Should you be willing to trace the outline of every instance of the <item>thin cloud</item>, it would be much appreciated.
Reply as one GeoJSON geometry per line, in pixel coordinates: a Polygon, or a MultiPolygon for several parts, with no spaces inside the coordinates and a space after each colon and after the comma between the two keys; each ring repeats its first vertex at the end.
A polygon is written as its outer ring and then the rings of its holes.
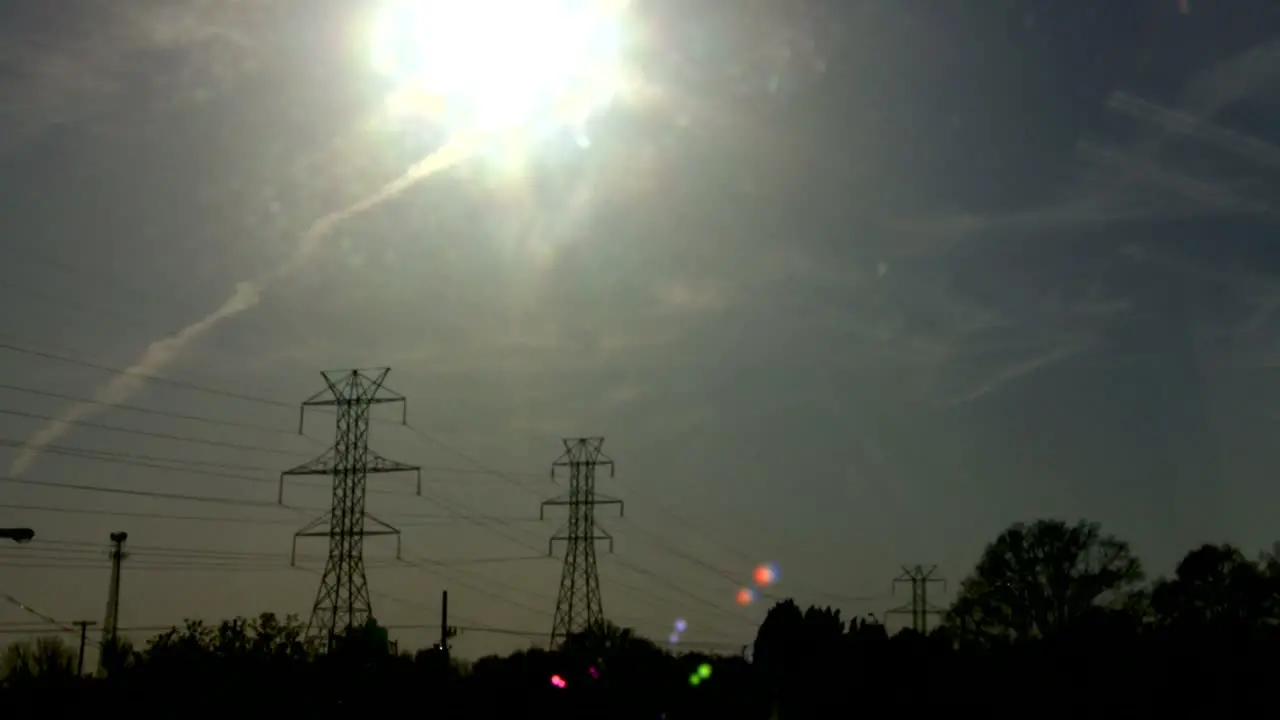
{"type": "Polygon", "coordinates": [[[1128,93],[1117,92],[1112,94],[1107,103],[1109,109],[1159,126],[1173,133],[1182,134],[1196,140],[1216,147],[1250,161],[1273,168],[1280,168],[1280,147],[1266,141],[1216,124],[1205,118],[1165,107],[1128,93]]]}
{"type": "Polygon", "coordinates": [[[1087,178],[1050,203],[1012,213],[990,214],[966,214],[900,221],[889,228],[910,236],[933,239],[935,250],[980,233],[1024,233],[1139,220],[1173,220],[1210,214],[1239,213],[1275,218],[1275,204],[1243,194],[1239,189],[1194,177],[1156,160],[1170,138],[1188,136],[1267,167],[1280,167],[1280,146],[1215,125],[1212,117],[1228,106],[1268,95],[1280,82],[1280,39],[1257,45],[1192,77],[1172,108],[1129,93],[1117,90],[1108,99],[1110,110],[1154,124],[1161,130],[1123,148],[1082,140],[1074,151],[1084,167],[1103,167],[1110,174],[1087,178]],[[1164,199],[1133,190],[1155,189],[1164,199]]]}
{"type": "Polygon", "coordinates": [[[1090,346],[1087,342],[1076,342],[1060,346],[1047,353],[1004,368],[999,371],[977,386],[943,403],[942,408],[950,409],[972,402],[996,392],[1012,383],[1063,361],[1082,352],[1090,346]]]}

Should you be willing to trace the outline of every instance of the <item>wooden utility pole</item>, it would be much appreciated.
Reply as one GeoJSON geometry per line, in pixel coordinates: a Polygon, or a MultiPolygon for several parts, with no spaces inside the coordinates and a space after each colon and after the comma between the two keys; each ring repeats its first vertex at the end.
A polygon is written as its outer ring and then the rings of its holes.
{"type": "Polygon", "coordinates": [[[86,644],[87,638],[87,630],[89,626],[96,625],[95,621],[83,621],[77,621],[72,623],[73,626],[79,627],[80,631],[79,649],[77,667],[77,675],[83,676],[86,644]]]}

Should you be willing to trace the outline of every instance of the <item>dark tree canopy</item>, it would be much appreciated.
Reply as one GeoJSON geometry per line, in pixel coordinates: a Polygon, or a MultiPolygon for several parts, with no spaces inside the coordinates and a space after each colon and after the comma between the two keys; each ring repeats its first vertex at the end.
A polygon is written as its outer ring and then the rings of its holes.
{"type": "Polygon", "coordinates": [[[978,634],[1019,640],[1051,636],[1091,613],[1102,602],[1123,603],[1123,593],[1134,588],[1144,578],[1141,564],[1124,541],[1102,533],[1099,524],[1082,521],[1072,525],[1056,520],[1041,520],[1027,525],[1020,523],[1011,526],[986,547],[973,573],[964,580],[945,621],[963,636],[978,634]]]}
{"type": "Polygon", "coordinates": [[[1188,553],[1178,565],[1173,578],[1160,580],[1154,587],[1151,599],[1152,610],[1162,623],[1210,628],[1216,626],[1255,627],[1276,622],[1280,603],[1277,576],[1268,564],[1269,558],[1251,562],[1239,549],[1229,545],[1205,545],[1188,553]]]}
{"type": "Polygon", "coordinates": [[[1001,718],[1154,717],[1235,717],[1267,708],[1280,666],[1280,561],[1271,553],[1252,560],[1230,545],[1206,545],[1189,551],[1169,578],[1142,585],[1140,565],[1125,543],[1102,533],[1097,524],[1039,521],[1012,526],[992,542],[959,590],[943,626],[926,634],[889,628],[866,614],[845,622],[839,609],[780,599],[768,612],[757,630],[750,661],[732,647],[715,654],[663,647],[610,622],[571,636],[556,650],[532,649],[460,664],[439,648],[399,652],[375,621],[338,639],[325,650],[304,641],[302,622],[269,614],[211,624],[193,621],[152,638],[140,651],[125,642],[112,650],[105,677],[75,677],[73,652],[57,637],[13,642],[0,660],[0,707],[15,717],[35,716],[55,707],[68,717],[124,707],[132,717],[236,716],[240,718],[281,717],[390,716],[411,707],[437,718],[499,717],[640,720],[822,720],[866,714],[888,698],[904,711],[1001,718]],[[568,681],[562,689],[549,682],[554,674],[568,681]]]}

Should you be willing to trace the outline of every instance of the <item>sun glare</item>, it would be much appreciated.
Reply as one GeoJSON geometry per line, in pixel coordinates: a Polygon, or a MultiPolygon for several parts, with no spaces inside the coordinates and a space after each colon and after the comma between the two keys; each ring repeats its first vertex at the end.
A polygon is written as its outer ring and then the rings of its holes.
{"type": "Polygon", "coordinates": [[[378,19],[372,45],[374,68],[393,79],[397,93],[416,98],[421,104],[474,131],[509,129],[540,121],[577,122],[609,102],[620,88],[622,1],[610,0],[391,0],[378,19]]]}

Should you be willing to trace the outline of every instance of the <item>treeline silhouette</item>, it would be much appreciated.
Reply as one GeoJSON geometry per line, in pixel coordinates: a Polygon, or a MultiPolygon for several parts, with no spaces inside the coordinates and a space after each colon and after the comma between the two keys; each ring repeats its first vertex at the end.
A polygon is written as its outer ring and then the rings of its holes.
{"type": "Polygon", "coordinates": [[[757,634],[750,658],[672,652],[609,623],[572,637],[557,651],[530,650],[468,663],[452,661],[439,649],[397,653],[373,621],[322,654],[308,649],[296,618],[281,620],[270,614],[209,626],[195,621],[156,636],[138,650],[126,645],[104,649],[105,677],[78,678],[73,650],[56,637],[11,644],[2,657],[0,708],[13,713],[127,712],[131,717],[181,717],[221,715],[330,717],[355,713],[398,712],[446,718],[500,717],[797,719],[850,717],[860,713],[964,711],[987,717],[1226,717],[1269,712],[1280,663],[1280,559],[1265,553],[1253,559],[1229,545],[1205,545],[1187,553],[1172,576],[1149,582],[1127,543],[1103,533],[1095,523],[1044,520],[1010,527],[985,549],[977,565],[956,591],[952,605],[927,635],[908,630],[891,634],[871,616],[844,620],[837,610],[779,602],[769,611],[757,634]]]}

